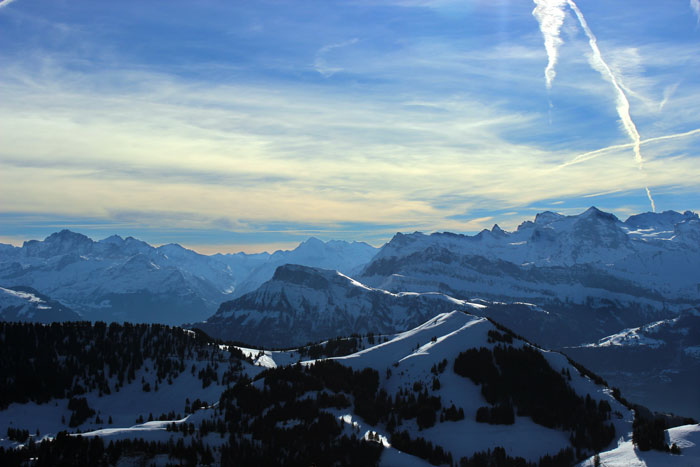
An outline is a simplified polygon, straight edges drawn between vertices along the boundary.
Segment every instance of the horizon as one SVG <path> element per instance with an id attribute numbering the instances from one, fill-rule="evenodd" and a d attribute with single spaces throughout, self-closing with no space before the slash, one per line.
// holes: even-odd
<path id="1" fill-rule="evenodd" d="M 155 248 L 170 244 L 175 244 L 203 255 L 210 256 L 218 254 L 272 254 L 278 251 L 290 251 L 313 238 L 326 243 L 332 241 L 345 241 L 349 243 L 356 242 L 365 243 L 378 249 L 390 241 L 395 235 L 400 234 L 422 233 L 428 235 L 435 233 L 447 232 L 449 231 L 420 231 L 416 230 L 398 231 L 393 234 L 384 242 L 377 244 L 373 244 L 360 239 L 352 239 L 320 238 L 314 235 L 310 235 L 297 242 L 293 242 L 286 244 L 275 244 L 276 247 L 266 250 L 252 250 L 236 249 L 245 245 L 223 245 L 219 244 L 199 245 L 192 245 L 174 240 L 166 242 L 155 242 L 128 234 L 109 233 L 103 230 L 102 235 L 92 235 L 72 228 L 60 228 L 45 232 L 41 238 L 34 238 L 14 239 L 0 236 L 0 244 L 7 244 L 17 247 L 22 247 L 25 242 L 34 241 L 44 241 L 50 236 L 65 230 L 88 237 L 91 241 L 98 242 L 113 236 L 117 236 L 123 239 L 132 238 L 146 243 Z M 613 212 L 592 205 L 579 211 L 566 213 L 554 210 L 546 210 L 539 213 L 550 212 L 567 216 L 576 216 L 584 213 L 591 209 L 597 209 L 603 212 L 609 212 L 616 216 L 623 223 L 632 216 L 653 213 L 650 211 L 635 213 L 622 217 Z M 538 212 L 530 218 L 524 218 L 511 226 L 502 224 L 498 222 L 493 222 L 491 227 L 469 232 L 450 232 L 464 235 L 473 236 L 484 230 L 491 230 L 495 225 L 509 233 L 514 232 L 520 224 L 534 219 Z M 679 214 L 690 212 L 697 216 L 699 212 L 692 210 L 668 210 L 654 213 L 661 214 L 665 212 L 675 212 Z"/>
<path id="2" fill-rule="evenodd" d="M 185 1 L 102 3 L 0 0 L 0 67 L 4 74 L 0 86 L 0 242 L 12 244 L 65 228 L 94 236 L 129 235 L 152 244 L 179 243 L 198 252 L 257 252 L 291 248 L 310 236 L 382 245 L 397 231 L 475 233 L 496 224 L 509 231 L 522 219 L 546 210 L 574 213 L 594 204 L 620 218 L 650 210 L 700 211 L 700 130 L 697 118 L 700 96 L 698 40 L 700 12 L 689 0 L 639 1 L 632 7 L 596 0 L 586 2 L 406 0 L 280 4 L 263 0 L 240 4 L 217 1 L 195 4 Z"/>

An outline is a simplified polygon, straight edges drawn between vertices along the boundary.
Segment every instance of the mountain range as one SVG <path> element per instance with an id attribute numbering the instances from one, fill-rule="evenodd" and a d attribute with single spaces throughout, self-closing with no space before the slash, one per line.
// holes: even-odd
<path id="1" fill-rule="evenodd" d="M 96 242 L 82 234 L 64 230 L 48 236 L 44 241 L 27 241 L 20 247 L 0 244 L 0 285 L 4 287 L 28 286 L 59 301 L 88 320 L 143 322 L 173 324 L 202 320 L 213 314 L 221 302 L 255 288 L 271 277 L 278 265 L 292 262 L 336 269 L 350 273 L 368 261 L 377 250 L 366 243 L 334 241 L 325 243 L 315 238 L 303 242 L 294 250 L 249 255 L 245 253 L 205 256 L 174 243 L 156 247 L 131 237 L 123 238 L 115 235 Z"/>
<path id="2" fill-rule="evenodd" d="M 700 308 L 700 220 L 694 212 L 643 213 L 624 220 L 593 207 L 575 216 L 544 211 L 509 233 L 496 225 L 473 236 L 450 233 L 397 234 L 379 250 L 360 242 L 306 240 L 294 250 L 260 254 L 202 255 L 175 244 L 154 247 L 135 239 L 115 236 L 96 242 L 83 235 L 67 231 L 58 232 L 41 241 L 28 241 L 21 248 L 0 244 L 0 286 L 16 300 L 18 291 L 51 300 L 89 320 L 175 323 L 189 323 L 215 337 L 267 348 L 284 348 L 356 334 L 391 334 L 410 328 L 443 312 L 461 310 L 499 322 L 532 342 L 570 354 L 653 408 L 697 415 L 698 362 L 696 314 Z M 0 316 L 8 320 L 40 318 L 44 313 L 19 311 L 0 302 Z"/>
<path id="3" fill-rule="evenodd" d="M 592 207 L 579 215 L 567 216 L 550 212 L 538 213 L 534 220 L 524 222 L 513 232 L 505 232 L 497 226 L 473 236 L 448 233 L 422 234 L 398 234 L 382 248 L 356 279 L 370 286 L 392 291 L 441 292 L 459 299 L 482 299 L 501 302 L 528 302 L 545 309 L 548 313 L 532 314 L 525 319 L 517 314 L 499 314 L 505 325 L 517 325 L 520 333 L 550 347 L 585 343 L 629 327 L 639 326 L 655 320 L 671 318 L 681 311 L 700 306 L 700 220 L 697 214 L 688 211 L 682 214 L 671 211 L 632 216 L 623 222 L 613 215 Z"/>
<path id="4" fill-rule="evenodd" d="M 353 333 L 388 333 L 403 329 L 444 310 L 444 305 L 496 320 L 533 342 L 569 353 L 644 403 L 656 409 L 700 416 L 698 395 L 700 355 L 696 351 L 694 317 L 700 303 L 700 223 L 695 213 L 648 213 L 631 217 L 624 222 L 593 207 L 575 217 L 545 212 L 520 225 L 515 232 L 505 232 L 497 226 L 473 236 L 450 234 L 398 234 L 385 245 L 354 279 L 324 269 L 286 266 L 256 291 L 222 304 L 216 314 L 195 326 L 215 336 L 276 348 Z M 614 337 L 629 334 L 629 330 L 662 329 L 676 329 L 663 334 L 664 346 L 622 349 L 622 343 L 637 342 Z M 599 341 L 616 345 L 587 345 Z"/>

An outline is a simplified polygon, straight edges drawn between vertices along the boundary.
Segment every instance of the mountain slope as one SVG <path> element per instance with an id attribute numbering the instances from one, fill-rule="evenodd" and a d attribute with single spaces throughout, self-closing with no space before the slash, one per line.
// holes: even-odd
<path id="1" fill-rule="evenodd" d="M 77 321 L 82 319 L 80 315 L 66 307 L 60 303 L 28 287 L 16 287 L 6 288 L 0 287 L 0 321 L 23 321 L 45 323 L 67 321 Z"/>
<path id="2" fill-rule="evenodd" d="M 417 325 L 442 311 L 474 309 L 481 306 L 453 299 L 441 294 L 392 293 L 370 288 L 338 272 L 317 268 L 289 264 L 277 268 L 273 278 L 255 291 L 221 305 L 218 311 L 204 322 L 194 325 L 214 337 L 243 342 L 254 346 L 277 347 L 289 347 L 355 333 L 391 333 Z"/>
<path id="3" fill-rule="evenodd" d="M 211 345 L 206 336 L 164 326 L 79 324 L 46 327 L 26 324 L 2 324 L 0 346 L 15 346 L 31 367 L 9 358 L 0 358 L 4 404 L 0 405 L 0 463 L 10 465 L 41 456 L 72 465 L 146 461 L 156 465 L 179 464 L 296 465 L 324 465 L 337 461 L 349 465 L 426 465 L 417 456 L 436 465 L 515 461 L 522 465 L 570 465 L 595 453 L 630 443 L 632 411 L 612 397 L 612 391 L 594 382 L 595 375 L 582 373 L 561 354 L 535 348 L 483 318 L 456 311 L 438 315 L 419 326 L 359 352 L 329 360 L 311 360 L 297 365 L 276 367 L 260 356 L 258 363 L 269 367 L 252 366 L 234 346 Z M 674 440 L 682 441 L 686 459 L 694 459 L 692 427 L 667 430 Z M 267 352 L 281 363 L 298 360 L 299 351 Z M 53 362 L 34 358 L 48 350 Z M 665 459 L 660 452 L 644 458 Z M 66 378 L 52 379 L 69 371 Z M 70 370 L 78 375 L 75 385 Z"/>
<path id="4" fill-rule="evenodd" d="M 674 455 L 670 456 L 666 453 L 655 451 L 641 451 L 637 449 L 632 441 L 624 441 L 617 447 L 609 451 L 600 454 L 597 465 L 594 457 L 581 464 L 582 467 L 594 467 L 598 465 L 609 467 L 645 467 L 650 466 L 683 467 L 700 465 L 700 425 L 695 424 L 669 428 L 666 432 L 669 444 L 678 446 L 681 451 L 680 455 Z"/>
<path id="5" fill-rule="evenodd" d="M 591 368 L 619 388 L 629 397 L 655 410 L 680 413 L 700 419 L 700 393 L 697 389 L 700 385 L 700 312 L 691 309 L 674 318 L 655 322 L 639 327 L 629 328 L 601 339 L 595 343 L 565 349 L 566 353 L 574 359 Z"/>
<path id="6" fill-rule="evenodd" d="M 399 334 L 387 342 L 336 360 L 355 369 L 370 367 L 384 375 L 380 386 L 390 394 L 415 392 L 416 382 L 431 395 L 441 398 L 444 409 L 453 404 L 464 411 L 464 419 L 439 422 L 419 430 L 419 421 L 406 420 L 409 431 L 450 451 L 455 459 L 472 456 L 477 452 L 504 446 L 509 456 L 520 456 L 535 462 L 546 453 L 552 455 L 569 446 L 568 434 L 559 432 L 555 424 L 548 427 L 533 421 L 534 414 L 527 415 L 524 406 L 517 410 L 512 424 L 494 424 L 477 422 L 477 412 L 482 407 L 490 405 L 479 385 L 455 372 L 455 362 L 461 354 L 469 349 L 489 349 L 493 352 L 499 348 L 528 349 L 536 352 L 556 374 L 569 374 L 573 377 L 567 382 L 577 394 L 610 404 L 613 411 L 623 415 L 610 418 L 618 434 L 623 434 L 630 428 L 631 414 L 627 408 L 612 398 L 608 389 L 597 385 L 569 364 L 564 355 L 534 349 L 520 340 L 511 338 L 485 319 L 459 312 L 452 312 L 439 315 L 414 329 Z M 523 374 L 530 372 L 534 378 L 530 383 L 523 375 L 518 388 L 510 388 L 502 382 L 498 386 L 507 391 L 517 391 L 523 393 L 534 390 L 536 378 L 545 378 L 531 363 L 523 363 Z M 506 375 L 509 371 L 506 366 L 501 366 L 501 374 Z M 444 370 L 439 367 L 442 361 L 448 362 Z M 517 395 L 509 394 L 513 401 L 519 400 Z"/>

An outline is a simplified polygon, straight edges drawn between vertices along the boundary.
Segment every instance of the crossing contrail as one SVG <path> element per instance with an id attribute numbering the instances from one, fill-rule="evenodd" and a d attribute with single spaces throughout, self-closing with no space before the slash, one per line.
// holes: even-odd
<path id="1" fill-rule="evenodd" d="M 537 19 L 544 37 L 548 58 L 548 63 L 545 73 L 548 89 L 556 75 L 555 68 L 558 52 L 558 46 L 563 42 L 559 36 L 561 27 L 566 14 L 565 9 L 567 5 L 574 13 L 588 40 L 591 51 L 589 62 L 592 68 L 599 72 L 603 78 L 612 84 L 615 94 L 616 110 L 625 131 L 632 141 L 631 146 L 633 150 L 635 161 L 641 171 L 644 161 L 641 152 L 641 139 L 636 126 L 630 114 L 630 106 L 629 101 L 617 78 L 603 57 L 597 44 L 597 40 L 581 11 L 573 0 L 533 0 L 536 6 L 532 13 Z M 649 188 L 645 187 L 653 211 L 655 211 L 655 203 Z"/>
<path id="2" fill-rule="evenodd" d="M 614 145 L 588 152 L 579 155 L 567 162 L 557 167 L 558 168 L 563 168 L 590 160 L 598 157 L 610 151 L 617 149 L 633 148 L 634 143 L 626 143 L 622 144 Z M 640 145 L 671 139 L 680 138 L 700 134 L 700 128 L 688 131 L 669 135 L 667 135 L 650 138 L 640 141 Z"/>

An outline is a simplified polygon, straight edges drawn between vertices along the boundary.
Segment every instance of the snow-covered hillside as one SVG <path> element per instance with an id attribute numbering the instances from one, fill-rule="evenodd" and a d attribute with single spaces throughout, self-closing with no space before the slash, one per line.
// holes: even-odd
<path id="1" fill-rule="evenodd" d="M 276 266 L 288 260 L 309 265 L 331 265 L 335 268 L 349 271 L 368 261 L 375 252 L 374 248 L 365 244 L 334 241 L 326 243 L 313 239 L 303 243 L 296 250 L 251 255 L 235 254 L 205 256 L 175 244 L 154 247 L 131 237 L 125 239 L 115 235 L 99 241 L 94 241 L 84 235 L 65 230 L 48 236 L 44 241 L 27 241 L 21 248 L 4 245 L 0 250 L 0 283 L 3 287 L 28 286 L 50 296 L 78 312 L 89 320 L 144 322 L 156 322 L 172 324 L 201 320 L 213 314 L 221 302 L 241 294 L 239 286 L 254 287 L 271 277 Z"/>
<path id="2" fill-rule="evenodd" d="M 601 459 L 638 458 L 659 461 L 698 458 L 694 427 L 669 428 L 668 435 L 682 450 L 680 458 L 657 452 L 639 453 L 630 447 L 633 412 L 613 397 L 611 390 L 592 381 L 590 373 L 582 373 L 561 354 L 534 348 L 483 318 L 457 311 L 442 313 L 411 330 L 384 337 L 361 351 L 329 360 L 309 360 L 293 366 L 283 366 L 300 360 L 303 351 L 267 352 L 208 344 L 205 338 L 179 329 L 144 327 L 34 328 L 34 332 L 60 333 L 44 342 L 53 345 L 62 361 L 91 358 L 80 339 L 93 339 L 96 351 L 105 353 L 104 373 L 93 379 L 92 369 L 77 379 L 85 392 L 69 389 L 76 401 L 58 397 L 39 402 L 13 402 L 0 411 L 0 448 L 26 447 L 18 451 L 0 451 L 0 455 L 45 455 L 74 464 L 109 459 L 163 465 L 175 462 L 257 465 L 282 459 L 321 465 L 326 458 L 343 459 L 349 464 L 394 466 L 439 464 L 504 456 L 532 462 L 551 462 L 554 455 L 567 464 L 601 450 Z M 126 366 L 112 356 L 111 335 L 126 341 Z M 28 332 L 15 325 L 4 326 L 0 339 L 8 345 Z M 511 421 L 478 421 L 481 412 L 510 411 Z M 43 352 L 42 347 L 24 340 L 23 352 Z M 10 378 L 4 397 L 19 397 Z M 498 370 L 474 373 L 478 361 Z M 82 438 L 66 438 L 61 432 L 82 433 Z M 256 365 L 240 358 L 245 354 L 256 357 Z M 137 361 L 141 344 L 145 359 Z M 548 392 L 558 385 L 568 390 Z M 138 444 L 141 438 L 153 444 Z M 502 400 L 513 401 L 504 407 Z"/>
<path id="3" fill-rule="evenodd" d="M 257 290 L 232 301 L 223 303 L 216 314 L 195 326 L 214 337 L 242 342 L 253 345 L 276 348 L 291 347 L 335 337 L 353 334 L 379 333 L 386 334 L 413 327 L 441 312 L 457 309 L 470 310 L 482 308 L 481 304 L 473 304 L 436 293 L 392 293 L 368 287 L 336 271 L 290 264 L 278 267 L 272 279 Z"/>
<path id="4" fill-rule="evenodd" d="M 0 287 L 0 321 L 26 321 L 46 323 L 65 321 L 73 321 L 82 320 L 81 316 L 58 302 L 28 287 L 16 287 L 8 288 Z"/>
<path id="5" fill-rule="evenodd" d="M 594 467 L 598 465 L 607 467 L 649 467 L 653 466 L 674 467 L 700 466 L 700 425 L 695 424 L 676 427 L 666 430 L 669 445 L 675 444 L 681 451 L 680 455 L 670 455 L 666 453 L 652 450 L 648 451 L 639 451 L 630 440 L 621 441 L 615 449 L 601 453 L 598 457 L 598 464 L 594 456 L 579 465 L 583 467 Z"/>
<path id="6" fill-rule="evenodd" d="M 508 455 L 536 461 L 545 454 L 554 454 L 569 445 L 568 434 L 534 423 L 531 417 L 516 415 L 513 425 L 484 424 L 476 421 L 477 410 L 487 404 L 478 386 L 453 371 L 453 363 L 459 354 L 470 348 L 493 348 L 504 343 L 489 338 L 489 331 L 498 332 L 497 328 L 486 319 L 455 311 L 441 314 L 416 328 L 397 335 L 387 342 L 336 360 L 355 369 L 374 368 L 384 375 L 381 385 L 390 394 L 395 394 L 402 390 L 411 392 L 418 381 L 425 388 L 432 388 L 430 394 L 440 397 L 446 407 L 452 404 L 464 410 L 464 419 L 442 423 L 420 430 L 414 422 L 410 424 L 412 432 L 452 452 L 454 458 L 468 457 L 479 451 L 503 446 Z M 610 391 L 606 388 L 595 384 L 572 367 L 564 356 L 557 353 L 542 351 L 544 357 L 553 370 L 559 373 L 568 371 L 572 376 L 570 384 L 578 394 L 584 397 L 588 395 L 596 401 L 607 401 L 620 416 L 612 419 L 619 436 L 631 430 L 631 414 L 627 408 L 612 398 Z M 435 371 L 436 365 L 445 360 L 448 362 L 446 371 Z M 511 344 L 518 348 L 529 345 L 516 339 Z"/>

